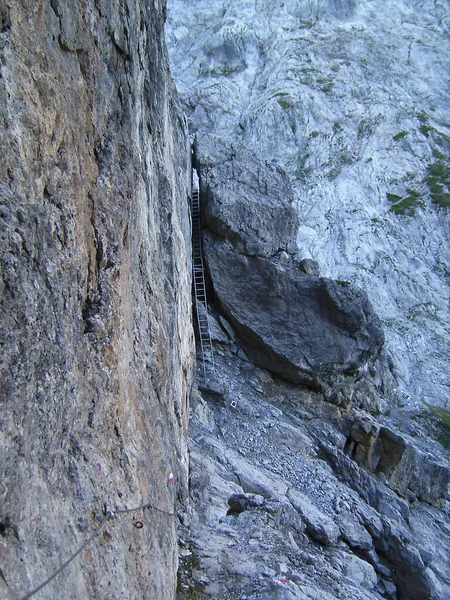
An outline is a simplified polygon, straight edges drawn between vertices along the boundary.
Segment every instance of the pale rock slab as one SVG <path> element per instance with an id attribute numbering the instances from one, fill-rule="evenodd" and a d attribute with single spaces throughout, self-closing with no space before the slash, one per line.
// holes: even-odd
<path id="1" fill-rule="evenodd" d="M 299 513 L 306 524 L 306 532 L 314 539 L 325 546 L 336 544 L 340 536 L 340 531 L 338 527 L 331 518 L 323 513 L 304 495 L 297 490 L 290 488 L 287 495 L 290 502 Z"/>

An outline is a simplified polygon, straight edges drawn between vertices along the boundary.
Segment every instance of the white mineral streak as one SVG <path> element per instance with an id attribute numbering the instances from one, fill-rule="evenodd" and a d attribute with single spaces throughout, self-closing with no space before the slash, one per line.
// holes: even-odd
<path id="1" fill-rule="evenodd" d="M 166 33 L 175 79 L 191 123 L 191 131 L 209 131 L 234 142 L 244 144 L 281 165 L 291 177 L 301 224 L 298 235 L 299 255 L 319 261 L 323 276 L 349 281 L 366 290 L 386 331 L 386 348 L 396 366 L 405 401 L 414 405 L 425 401 L 444 406 L 448 401 L 450 381 L 449 275 L 450 253 L 448 212 L 432 203 L 428 185 L 424 182 L 429 165 L 439 160 L 449 165 L 450 130 L 449 97 L 450 49 L 450 14 L 448 2 L 429 0 L 368 0 L 356 3 L 351 0 L 195 0 L 170 0 Z M 410 198 L 417 204 L 411 215 L 394 213 L 387 193 Z"/>

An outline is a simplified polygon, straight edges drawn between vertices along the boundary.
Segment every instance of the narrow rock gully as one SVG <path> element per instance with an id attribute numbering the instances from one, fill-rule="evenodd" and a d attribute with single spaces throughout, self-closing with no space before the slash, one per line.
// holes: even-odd
<path id="1" fill-rule="evenodd" d="M 235 325 L 230 307 L 211 295 L 208 311 L 206 300 L 205 266 L 211 279 L 213 294 L 220 290 L 220 274 L 209 259 L 210 241 L 204 241 L 201 249 L 200 205 L 193 206 L 194 256 L 194 294 L 197 311 L 198 374 L 191 398 L 190 431 L 190 497 L 179 531 L 180 557 L 177 599 L 260 600 L 264 599 L 353 600 L 382 599 L 415 600 L 450 599 L 450 574 L 448 568 L 450 541 L 448 490 L 449 472 L 448 461 L 434 462 L 418 439 L 396 428 L 395 421 L 350 401 L 339 401 L 325 389 L 290 381 L 258 362 Z M 202 202 L 212 203 L 211 171 L 200 168 Z M 212 207 L 205 205 L 201 210 L 205 234 L 210 237 Z M 233 252 L 240 246 L 235 240 L 226 242 Z M 239 215 L 239 198 L 233 208 Z M 198 198 L 194 182 L 193 202 Z"/>

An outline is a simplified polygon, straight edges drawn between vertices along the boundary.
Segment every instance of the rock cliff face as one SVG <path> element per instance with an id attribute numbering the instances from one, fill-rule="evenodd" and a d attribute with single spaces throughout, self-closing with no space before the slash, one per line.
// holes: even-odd
<path id="1" fill-rule="evenodd" d="M 179 600 L 208 598 L 247 599 L 368 599 L 415 600 L 450 598 L 450 581 L 445 559 L 450 547 L 448 526 L 450 470 L 447 451 L 435 439 L 434 424 L 394 409 L 396 383 L 383 356 L 383 332 L 365 294 L 351 285 L 322 278 L 315 263 L 295 257 L 289 236 L 296 222 L 289 199 L 291 190 L 283 173 L 235 145 L 221 149 L 216 137 L 198 134 L 195 145 L 203 192 L 204 254 L 211 282 L 210 328 L 215 347 L 215 373 L 194 392 L 191 428 L 191 507 L 189 527 L 182 530 Z"/>
<path id="2" fill-rule="evenodd" d="M 447 6 L 439 0 L 376 0 L 358 4 L 350 0 L 171 1 L 169 33 L 174 68 L 195 141 L 195 162 L 200 174 L 204 253 L 210 302 L 208 317 L 215 351 L 214 376 L 191 389 L 194 362 L 191 305 L 190 151 L 186 123 L 171 82 L 163 36 L 165 0 L 40 0 L 0 0 L 0 115 L 1 365 L 0 592 L 5 598 L 26 598 L 101 526 L 97 538 L 39 594 L 39 598 L 166 599 L 175 597 L 178 529 L 181 561 L 177 599 L 444 600 L 450 598 L 449 552 L 450 478 L 448 412 L 422 404 L 445 405 L 448 391 L 448 275 L 449 135 L 446 117 L 449 36 Z M 188 470 L 188 396 L 193 401 Z"/>
<path id="3" fill-rule="evenodd" d="M 399 0 L 362 2 L 317 0 L 173 2 L 169 6 L 169 43 L 173 68 L 195 140 L 195 160 L 201 179 L 204 255 L 210 286 L 210 327 L 215 349 L 215 376 L 200 384 L 192 399 L 190 517 L 188 527 L 182 528 L 179 600 L 197 598 L 306 600 L 426 600 L 450 599 L 449 557 L 450 474 L 448 392 L 448 208 L 450 200 L 448 99 L 442 91 L 448 88 L 449 8 L 444 2 Z"/>
<path id="4" fill-rule="evenodd" d="M 0 541 L 2 567 L 0 585 L 2 598 L 20 598 L 39 584 L 81 545 L 102 520 L 105 503 L 109 511 L 150 503 L 172 514 L 186 495 L 187 483 L 187 406 L 193 366 L 193 334 L 191 324 L 190 236 L 188 197 L 190 181 L 190 152 L 184 119 L 171 84 L 163 34 L 164 2 L 157 0 L 112 2 L 108 0 L 44 1 L 0 0 L 0 125 L 1 347 Z M 152 510 L 140 511 L 109 521 L 97 541 L 39 594 L 39 598 L 148 598 L 166 600 L 174 595 L 177 562 L 175 517 Z M 141 530 L 132 526 L 137 519 L 143 523 Z"/>
<path id="5" fill-rule="evenodd" d="M 450 46 L 448 2 L 440 0 L 375 0 L 364 2 L 324 0 L 243 0 L 239 2 L 173 0 L 169 4 L 168 39 L 174 74 L 193 131 L 210 132 L 229 142 L 246 145 L 266 160 L 274 160 L 289 176 L 300 221 L 298 240 L 300 256 L 318 261 L 323 276 L 348 281 L 365 290 L 384 326 L 387 351 L 394 363 L 405 402 L 419 407 L 423 401 L 444 407 L 449 395 L 449 250 L 448 207 L 450 200 L 448 85 Z"/>

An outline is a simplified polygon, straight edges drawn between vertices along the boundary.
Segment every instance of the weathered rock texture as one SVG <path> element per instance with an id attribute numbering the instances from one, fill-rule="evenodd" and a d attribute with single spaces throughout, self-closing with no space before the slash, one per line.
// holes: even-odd
<path id="1" fill-rule="evenodd" d="M 212 307 L 219 315 L 209 317 L 216 353 L 216 380 L 199 388 L 204 399 L 195 397 L 192 425 L 191 526 L 183 534 L 179 600 L 190 598 L 269 599 L 337 598 L 411 600 L 450 598 L 450 582 L 442 555 L 429 550 L 440 544 L 448 550 L 450 543 L 445 521 L 448 516 L 450 468 L 444 449 L 428 438 L 420 425 L 413 435 L 398 431 L 385 414 L 383 422 L 368 414 L 378 393 L 392 399 L 395 380 L 387 378 L 379 386 L 376 379 L 387 375 L 382 355 L 383 331 L 364 293 L 352 286 L 320 277 L 317 262 L 300 259 L 291 235 L 298 222 L 292 208 L 292 190 L 282 170 L 257 158 L 248 150 L 210 135 L 198 134 L 195 143 L 195 158 L 201 174 L 205 257 L 215 295 Z M 350 409 L 352 403 L 362 405 L 365 410 Z M 428 519 L 426 527 L 417 527 L 423 517 Z"/>
<path id="2" fill-rule="evenodd" d="M 172 513 L 184 497 L 187 483 L 187 405 L 193 363 L 190 294 L 190 228 L 188 215 L 189 153 L 184 121 L 172 89 L 163 37 L 164 2 L 158 0 L 111 2 L 107 0 L 44 1 L 0 0 L 0 43 L 1 357 L 0 464 L 2 597 L 21 597 L 51 574 L 98 526 L 105 502 L 110 509 L 137 506 L 149 502 Z M 148 598 L 166 600 L 174 595 L 177 560 L 175 518 L 153 511 L 141 511 L 112 520 L 96 542 L 39 594 L 39 598 L 73 598 Z M 143 529 L 133 528 L 134 519 L 143 521 Z M 175 484 L 168 482 L 173 471 Z"/>
<path id="3" fill-rule="evenodd" d="M 197 142 L 196 154 L 204 195 L 205 252 L 216 297 L 209 316 L 216 354 L 216 377 L 193 396 L 191 432 L 191 520 L 181 539 L 180 599 L 277 600 L 433 600 L 450 599 L 450 570 L 448 411 L 428 408 L 422 401 L 444 406 L 448 399 L 448 269 L 449 255 L 447 211 L 450 201 L 448 94 L 449 5 L 441 0 L 374 0 L 358 3 L 351 0 L 207 0 L 173 0 L 169 6 L 169 35 L 174 71 Z M 366 298 L 353 284 L 365 290 L 381 319 L 390 360 L 380 351 L 383 334 Z M 292 231 L 298 228 L 298 254 L 292 247 Z"/>
<path id="4" fill-rule="evenodd" d="M 168 6 L 168 38 L 173 71 L 193 132 L 210 132 L 237 146 L 243 143 L 266 160 L 275 160 L 289 176 L 300 221 L 298 241 L 302 256 L 319 262 L 323 276 L 351 282 L 366 291 L 384 326 L 387 347 L 397 371 L 406 402 L 419 407 L 424 401 L 444 407 L 449 398 L 450 334 L 448 318 L 450 245 L 447 209 L 450 202 L 450 132 L 448 114 L 448 80 L 450 48 L 450 11 L 446 0 L 373 0 L 365 2 L 350 0 L 239 0 L 172 0 Z"/>
<path id="5" fill-rule="evenodd" d="M 319 389 L 324 389 L 360 372 L 380 352 L 384 339 L 381 326 L 364 293 L 350 285 L 305 273 L 306 266 L 295 257 L 298 220 L 292 206 L 293 194 L 286 175 L 282 171 L 258 159 L 247 150 L 228 146 L 218 138 L 199 135 L 196 144 L 196 158 L 200 170 L 204 202 L 205 255 L 215 293 L 222 309 L 235 327 L 245 350 L 258 364 L 295 383 L 305 383 Z"/>
<path id="6" fill-rule="evenodd" d="M 357 463 L 373 473 L 383 474 L 387 479 L 391 487 L 404 497 L 410 500 L 420 499 L 432 504 L 441 501 L 446 495 L 450 480 L 450 468 L 439 457 L 418 448 L 404 436 L 376 423 L 366 416 L 347 422 L 347 440 L 345 448 L 347 454 L 353 458 Z"/>
<path id="7" fill-rule="evenodd" d="M 372 418 L 371 426 L 362 421 L 361 411 L 347 413 L 323 400 L 323 395 L 273 376 L 246 359 L 233 337 L 214 336 L 216 355 L 216 391 L 205 388 L 193 395 L 191 429 L 191 518 L 189 530 L 182 530 L 180 586 L 179 600 L 225 598 L 229 600 L 292 599 L 361 600 L 446 600 L 450 598 L 450 575 L 448 571 L 448 556 L 450 545 L 448 488 L 436 481 L 430 488 L 433 498 L 418 494 L 430 484 L 430 463 L 416 461 L 414 476 L 403 477 L 409 502 L 399 496 L 398 479 L 387 468 L 388 459 L 396 454 L 385 449 L 384 468 L 370 473 L 347 442 L 348 431 L 362 444 L 365 440 L 363 432 L 382 431 Z M 424 445 L 435 453 L 437 444 L 428 438 Z M 443 458 L 441 467 L 448 480 L 449 462 Z M 410 451 L 420 454 L 411 440 L 405 441 Z M 388 436 L 384 430 L 378 437 L 384 442 Z M 438 506 L 429 506 L 430 499 Z"/>

